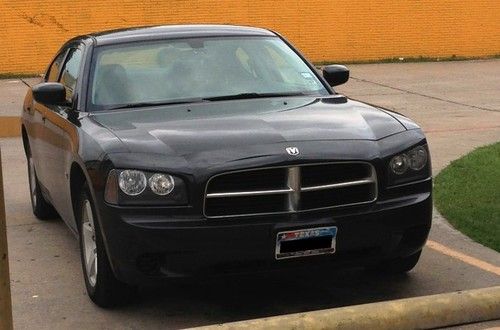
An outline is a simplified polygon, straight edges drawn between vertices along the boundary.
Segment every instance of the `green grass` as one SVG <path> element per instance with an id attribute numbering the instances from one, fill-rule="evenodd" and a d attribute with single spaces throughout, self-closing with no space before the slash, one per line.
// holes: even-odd
<path id="1" fill-rule="evenodd" d="M 436 177 L 434 190 L 435 202 L 438 209 L 445 218 L 456 228 L 476 241 L 493 249 L 500 252 L 500 142 L 495 144 L 479 148 L 467 155 L 453 162 Z"/>

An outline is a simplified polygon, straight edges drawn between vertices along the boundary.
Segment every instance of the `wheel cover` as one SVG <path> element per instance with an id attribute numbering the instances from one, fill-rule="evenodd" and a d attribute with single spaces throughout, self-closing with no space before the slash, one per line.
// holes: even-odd
<path id="1" fill-rule="evenodd" d="M 82 210 L 82 231 L 83 253 L 85 267 L 87 280 L 92 287 L 96 286 L 97 280 L 97 251 L 94 219 L 90 201 L 88 200 L 84 200 Z"/>
<path id="2" fill-rule="evenodd" d="M 29 175 L 30 195 L 32 202 L 34 208 L 36 208 L 37 203 L 36 188 L 36 177 L 34 165 L 32 157 L 30 156 L 28 161 Z"/>

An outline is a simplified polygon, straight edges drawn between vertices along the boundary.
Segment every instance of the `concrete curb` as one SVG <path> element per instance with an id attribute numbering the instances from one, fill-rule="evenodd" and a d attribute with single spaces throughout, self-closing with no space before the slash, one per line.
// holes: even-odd
<path id="1" fill-rule="evenodd" d="M 0 138 L 11 137 L 17 137 L 21 135 L 21 119 L 20 117 L 12 116 L 0 116 Z"/>
<path id="2" fill-rule="evenodd" d="M 228 329 L 426 329 L 486 321 L 500 319 L 500 286 L 487 288 L 463 291 L 375 303 L 279 316 L 203 327 L 197 329 L 223 330 Z"/>

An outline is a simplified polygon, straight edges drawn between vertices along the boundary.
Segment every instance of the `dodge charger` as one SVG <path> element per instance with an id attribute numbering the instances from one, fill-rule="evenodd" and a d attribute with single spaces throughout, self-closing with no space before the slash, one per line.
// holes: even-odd
<path id="1" fill-rule="evenodd" d="M 268 271 L 291 271 L 313 267 L 332 269 L 360 267 L 383 273 L 407 272 L 416 265 L 430 230 L 432 206 L 432 183 L 430 159 L 426 138 L 419 126 L 405 116 L 380 107 L 350 99 L 331 88 L 349 81 L 349 70 L 343 65 L 331 65 L 317 69 L 279 33 L 259 28 L 219 25 L 180 25 L 122 29 L 80 36 L 65 42 L 48 66 L 43 82 L 30 88 L 25 98 L 22 114 L 22 138 L 27 159 L 31 202 L 34 215 L 41 220 L 60 216 L 79 240 L 84 280 L 90 300 L 105 308 L 124 301 L 138 286 L 174 278 Z"/>

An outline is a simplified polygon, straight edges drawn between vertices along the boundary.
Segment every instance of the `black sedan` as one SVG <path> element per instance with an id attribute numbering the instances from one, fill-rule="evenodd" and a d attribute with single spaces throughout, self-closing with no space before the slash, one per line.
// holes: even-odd
<path id="1" fill-rule="evenodd" d="M 361 266 L 384 272 L 406 272 L 415 267 L 430 230 L 432 206 L 431 194 L 432 186 L 430 159 L 426 139 L 421 129 L 407 117 L 384 109 L 348 99 L 330 88 L 348 81 L 349 72 L 343 65 L 324 66 L 322 74 L 280 35 L 264 29 L 232 26 L 185 25 L 127 29 L 80 36 L 64 44 L 48 67 L 44 82 L 32 87 L 25 98 L 22 116 L 22 135 L 28 164 L 31 199 L 34 214 L 41 219 L 60 216 L 79 239 L 84 277 L 89 296 L 99 306 L 109 306 L 126 300 L 138 285 L 177 277 L 304 268 L 320 266 L 330 268 Z"/>

